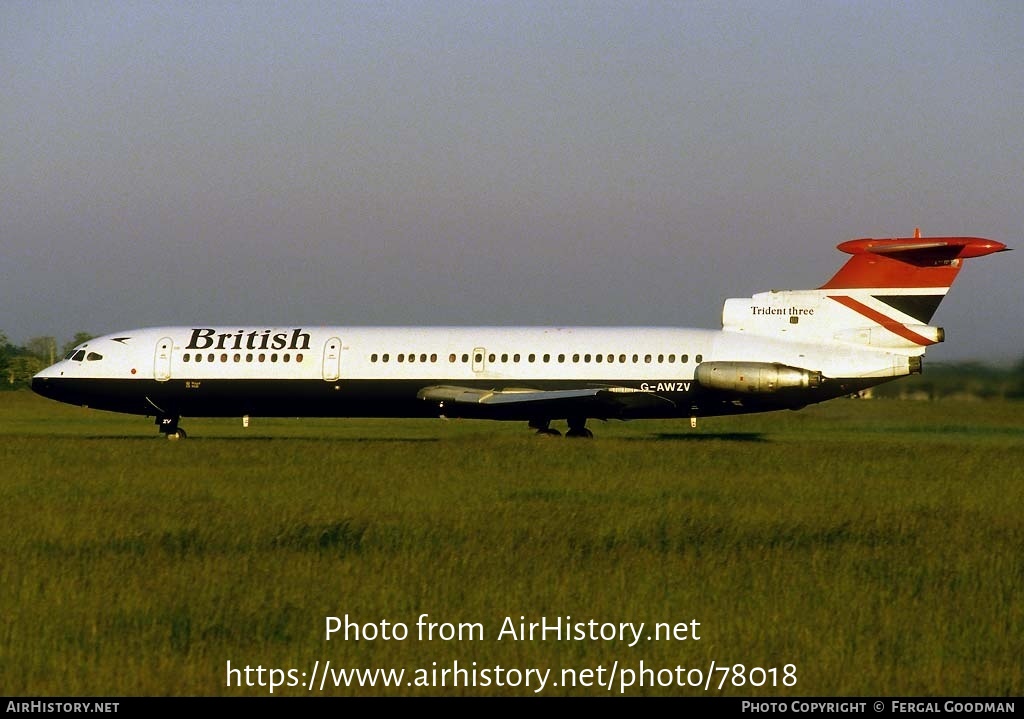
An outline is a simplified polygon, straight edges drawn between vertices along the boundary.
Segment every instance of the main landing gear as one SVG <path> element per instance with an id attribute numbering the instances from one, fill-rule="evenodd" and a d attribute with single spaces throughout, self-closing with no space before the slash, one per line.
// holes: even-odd
<path id="1" fill-rule="evenodd" d="M 574 417 L 568 419 L 569 428 L 565 435 L 568 438 L 593 438 L 592 432 L 586 428 L 586 417 Z M 561 436 L 559 430 L 550 427 L 550 419 L 538 419 L 529 421 L 529 427 L 536 430 L 536 435 L 551 436 Z"/>
<path id="2" fill-rule="evenodd" d="M 529 427 L 536 430 L 536 435 L 547 436 L 561 436 L 559 430 L 550 427 L 550 420 L 546 419 L 540 420 L 531 420 L 529 423 Z"/>
<path id="3" fill-rule="evenodd" d="M 155 423 L 158 427 L 159 431 L 169 440 L 176 440 L 188 438 L 184 429 L 177 425 L 181 417 L 175 416 L 165 416 L 161 415 L 156 417 Z"/>
<path id="4" fill-rule="evenodd" d="M 568 422 L 569 428 L 565 436 L 569 438 L 593 438 L 592 432 L 586 428 L 586 417 L 569 417 Z"/>

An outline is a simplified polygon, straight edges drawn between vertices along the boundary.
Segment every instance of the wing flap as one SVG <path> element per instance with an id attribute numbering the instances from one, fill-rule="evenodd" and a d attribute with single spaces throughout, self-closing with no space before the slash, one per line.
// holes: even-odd
<path id="1" fill-rule="evenodd" d="M 490 405 L 585 398 L 594 396 L 602 390 L 598 388 L 590 388 L 563 390 L 540 390 L 523 388 L 489 389 L 442 385 L 423 388 L 416 395 L 421 400 Z"/>
<path id="2" fill-rule="evenodd" d="M 629 387 L 607 386 L 547 390 L 532 388 L 481 388 L 446 385 L 424 387 L 417 394 L 418 398 L 425 401 L 475 406 L 480 408 L 493 407 L 497 413 L 502 408 L 512 409 L 519 408 L 549 409 L 553 412 L 568 413 L 574 410 L 593 417 L 619 417 L 628 415 L 630 410 L 647 409 L 654 407 L 670 408 L 676 406 L 672 400 L 649 391 Z"/>

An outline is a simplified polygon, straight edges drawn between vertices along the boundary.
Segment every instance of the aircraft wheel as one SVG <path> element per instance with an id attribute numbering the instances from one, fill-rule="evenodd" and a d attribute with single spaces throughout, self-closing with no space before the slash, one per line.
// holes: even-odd
<path id="1" fill-rule="evenodd" d="M 586 417 L 569 417 L 568 422 L 569 428 L 565 436 L 573 438 L 593 438 L 592 432 L 586 428 Z"/>
<path id="2" fill-rule="evenodd" d="M 550 419 L 534 419 L 529 422 L 529 427 L 536 430 L 536 434 L 542 436 L 561 436 L 561 433 L 556 429 L 550 427 Z"/>
<path id="3" fill-rule="evenodd" d="M 187 438 L 187 434 L 184 429 L 179 427 L 174 432 L 170 432 L 166 434 L 167 440 L 182 440 Z"/>

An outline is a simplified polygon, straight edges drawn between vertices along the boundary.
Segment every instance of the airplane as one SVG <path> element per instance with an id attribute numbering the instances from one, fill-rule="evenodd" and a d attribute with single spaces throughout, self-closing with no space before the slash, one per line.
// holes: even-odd
<path id="1" fill-rule="evenodd" d="M 976 237 L 921 237 L 919 228 L 910 238 L 848 240 L 837 247 L 852 256 L 829 281 L 817 289 L 769 291 L 725 300 L 720 330 L 646 327 L 217 327 L 199 326 L 155 327 L 113 333 L 84 342 L 32 379 L 32 390 L 45 397 L 76 405 L 153 417 L 160 433 L 173 440 L 187 437 L 180 417 L 242 417 L 246 427 L 250 416 L 477 418 L 524 421 L 539 434 L 561 434 L 550 423 L 566 420 L 568 437 L 591 437 L 587 419 L 689 418 L 692 427 L 700 417 L 800 408 L 921 372 L 924 349 L 944 340 L 944 329 L 928 324 L 966 259 L 1008 250 L 1003 243 Z"/>

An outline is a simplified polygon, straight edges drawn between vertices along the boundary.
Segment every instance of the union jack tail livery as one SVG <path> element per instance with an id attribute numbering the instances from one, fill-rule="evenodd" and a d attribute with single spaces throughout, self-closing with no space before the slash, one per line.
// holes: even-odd
<path id="1" fill-rule="evenodd" d="M 722 327 L 727 330 L 822 343 L 878 348 L 909 355 L 921 355 L 927 346 L 943 341 L 944 329 L 928 325 L 960 270 L 963 260 L 1006 250 L 1004 243 L 976 237 L 922 237 L 917 229 L 913 238 L 855 239 L 838 244 L 838 249 L 853 256 L 828 282 L 816 290 L 776 291 L 757 294 L 749 300 L 727 300 Z"/>

